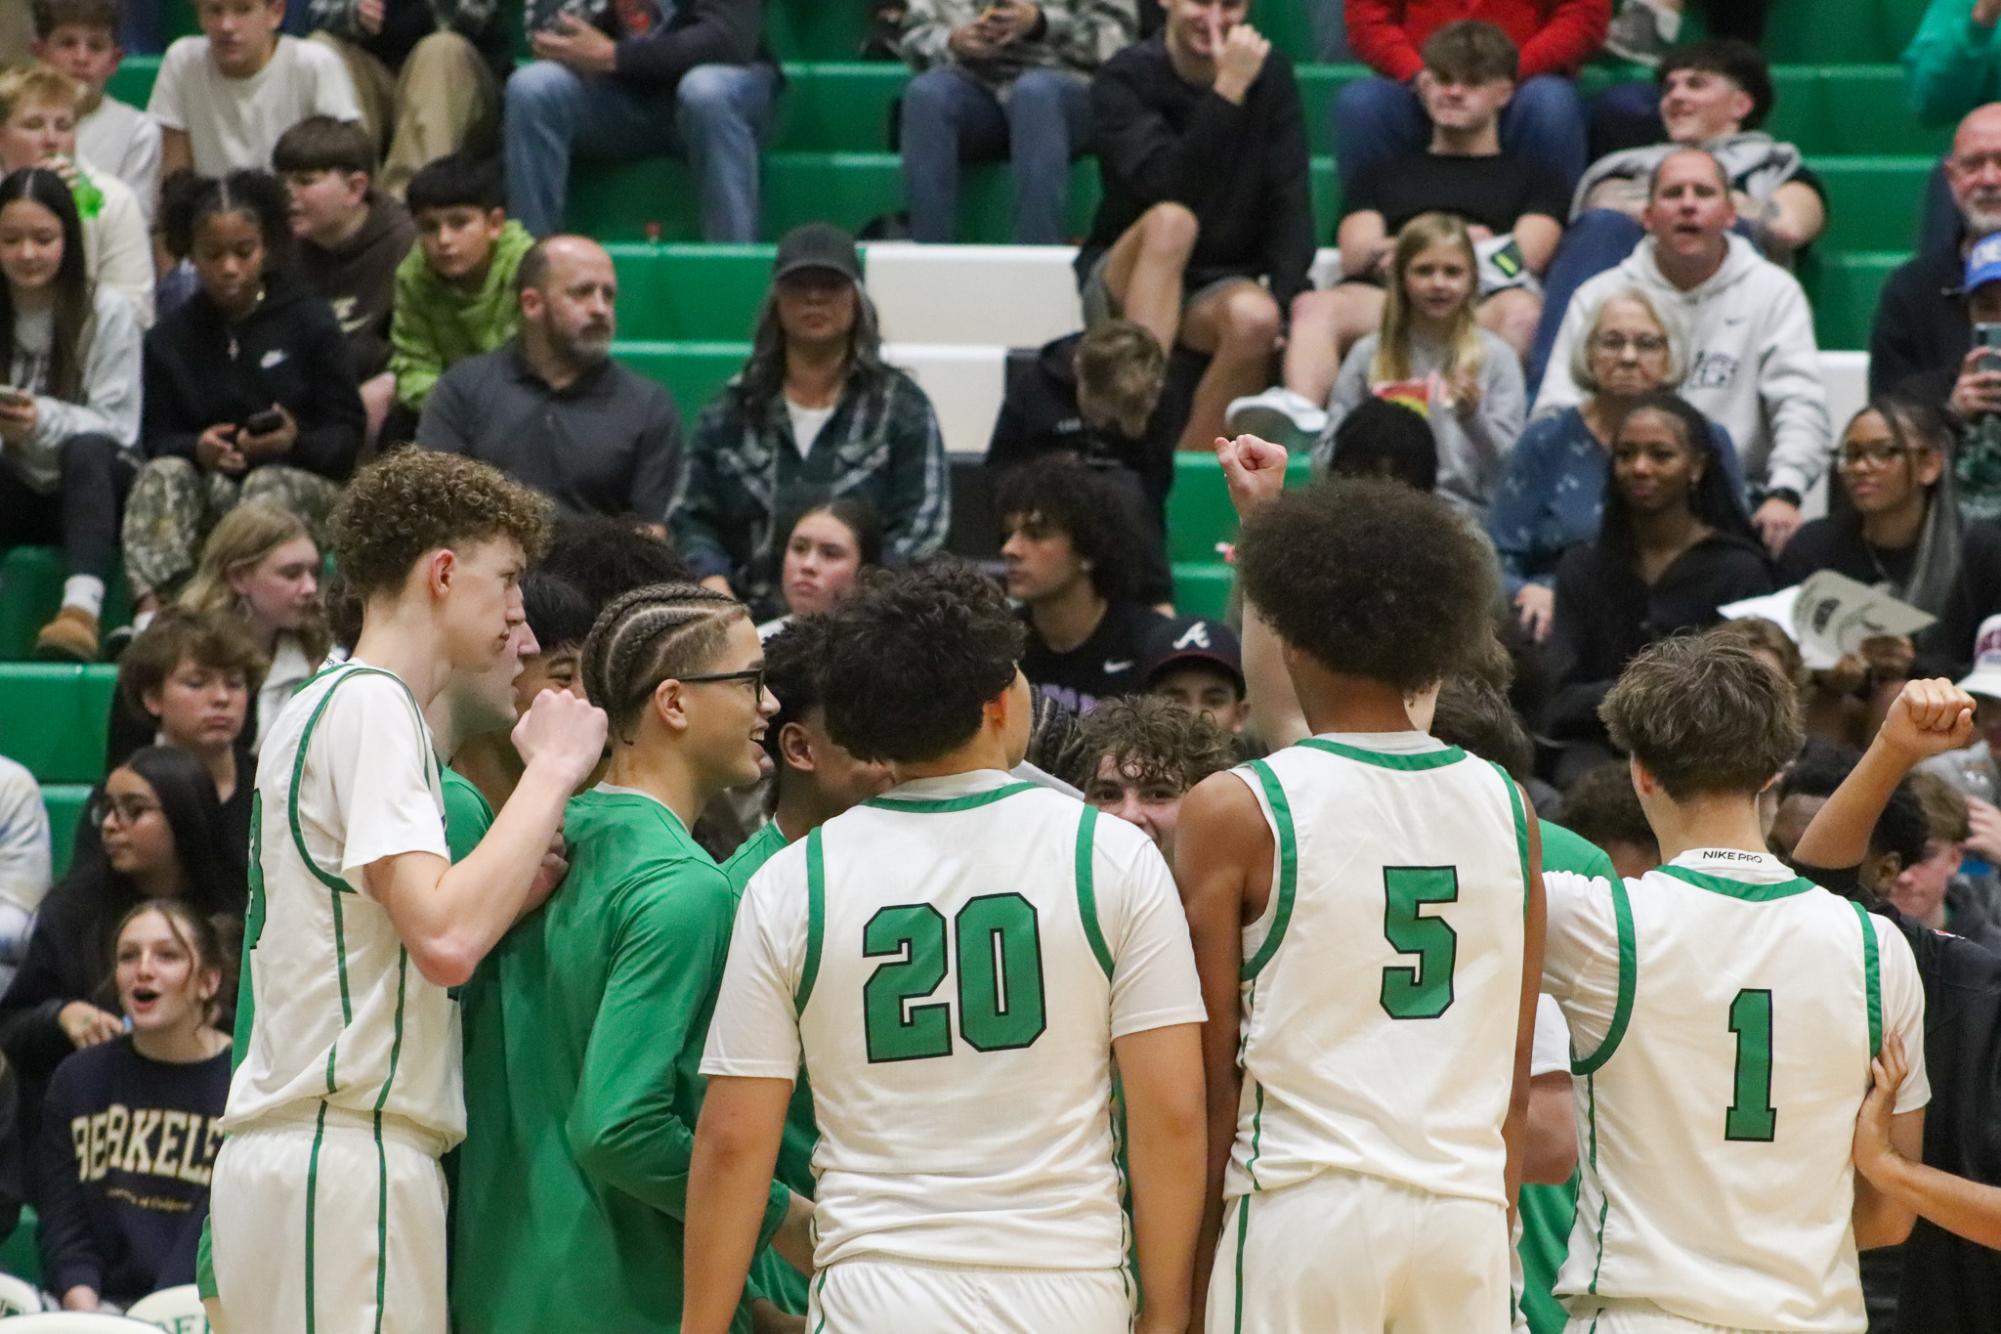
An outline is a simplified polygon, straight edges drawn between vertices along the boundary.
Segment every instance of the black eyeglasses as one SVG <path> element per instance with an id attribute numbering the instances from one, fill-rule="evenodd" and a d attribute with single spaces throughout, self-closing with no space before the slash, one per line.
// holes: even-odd
<path id="1" fill-rule="evenodd" d="M 121 825 L 132 825 L 152 813 L 162 809 L 159 804 L 137 797 L 116 797 L 100 794 L 90 805 L 85 816 L 87 823 L 93 826 L 101 825 L 115 817 Z"/>
<path id="2" fill-rule="evenodd" d="M 654 680 L 643 688 L 634 692 L 631 702 L 635 707 L 650 698 L 663 682 L 673 680 L 685 684 L 722 683 L 742 682 L 751 685 L 754 698 L 761 699 L 764 688 L 765 667 L 761 665 L 756 668 L 736 672 L 688 675 L 667 675 Z"/>
<path id="3" fill-rule="evenodd" d="M 1891 442 L 1875 443 L 1853 443 L 1845 445 L 1837 452 L 1836 458 L 1840 467 L 1850 469 L 1867 465 L 1881 467 L 1890 465 L 1906 454 L 1918 452 L 1914 449 Z"/>

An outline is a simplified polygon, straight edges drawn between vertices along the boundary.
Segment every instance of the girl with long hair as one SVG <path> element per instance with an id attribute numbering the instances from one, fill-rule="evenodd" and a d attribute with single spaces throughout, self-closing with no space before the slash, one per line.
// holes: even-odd
<path id="1" fill-rule="evenodd" d="M 1438 446 L 1438 495 L 1476 520 L 1484 517 L 1506 458 L 1522 428 L 1527 406 L 1519 358 L 1505 340 L 1477 325 L 1478 263 L 1474 245 L 1462 219 L 1433 211 L 1410 220 L 1398 235 L 1380 330 L 1356 343 L 1342 365 L 1328 407 L 1328 420 L 1315 453 L 1322 471 L 1332 466 L 1334 436 L 1343 418 L 1371 395 L 1400 401 L 1428 415 Z"/>
<path id="2" fill-rule="evenodd" d="M 851 588 L 864 571 L 882 564 L 883 527 L 871 504 L 857 497 L 843 496 L 809 503 L 786 523 L 779 587 L 786 613 L 757 627 L 761 638 L 774 632 L 793 617 L 826 611 Z"/>
<path id="3" fill-rule="evenodd" d="M 119 510 L 131 482 L 140 420 L 139 380 L 141 336 L 133 309 L 123 296 L 93 284 L 87 275 L 83 231 L 70 189 L 56 171 L 27 166 L 0 179 L 0 417 L 0 548 L 30 544 L 61 544 L 65 577 L 60 608 L 36 636 L 37 655 L 91 662 L 97 658 L 105 588 L 118 563 Z"/>

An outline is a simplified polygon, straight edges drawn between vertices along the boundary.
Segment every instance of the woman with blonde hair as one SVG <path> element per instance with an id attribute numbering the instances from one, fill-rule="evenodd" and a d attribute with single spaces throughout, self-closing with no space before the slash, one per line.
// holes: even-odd
<path id="1" fill-rule="evenodd" d="M 1500 559 L 1504 592 L 1515 609 L 1525 635 L 1536 642 L 1546 639 L 1553 619 L 1555 571 L 1564 552 L 1598 534 L 1611 465 L 1610 439 L 1628 406 L 1645 394 L 1675 391 L 1688 371 L 1688 335 L 1679 317 L 1642 288 L 1632 287 L 1610 291 L 1587 316 L 1586 335 L 1573 344 L 1571 374 L 1586 395 L 1577 406 L 1537 419 L 1524 430 L 1504 469 L 1486 526 Z M 1727 431 L 1712 421 L 1710 428 L 1718 462 L 1740 503 L 1744 492 L 1739 461 Z"/>
<path id="2" fill-rule="evenodd" d="M 1401 402 L 1427 415 L 1438 445 L 1438 495 L 1471 518 L 1483 518 L 1507 456 L 1521 430 L 1527 409 L 1520 361 L 1505 340 L 1477 326 L 1478 264 L 1473 242 L 1462 220 L 1436 211 L 1412 218 L 1398 235 L 1380 330 L 1356 343 L 1341 366 L 1328 407 L 1328 421 L 1315 452 L 1319 470 L 1332 467 L 1335 432 L 1348 413 L 1372 396 Z"/>
<path id="3" fill-rule="evenodd" d="M 331 641 L 319 592 L 321 554 L 304 521 L 291 511 L 261 503 L 247 503 L 230 510 L 217 524 L 206 541 L 197 570 L 178 599 L 181 605 L 199 611 L 232 615 L 239 618 L 271 662 L 255 701 L 255 751 L 265 732 L 291 696 L 326 658 Z"/>

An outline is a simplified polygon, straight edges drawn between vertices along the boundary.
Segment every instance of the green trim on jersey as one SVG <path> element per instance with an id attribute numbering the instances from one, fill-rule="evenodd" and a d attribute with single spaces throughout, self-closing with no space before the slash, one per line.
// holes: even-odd
<path id="1" fill-rule="evenodd" d="M 1769 884 L 1752 883 L 1671 865 L 1665 865 L 1658 868 L 1662 873 L 1695 887 L 1747 902 L 1769 902 L 1807 892 L 1817 887 L 1812 882 L 1800 877 Z"/>
<path id="2" fill-rule="evenodd" d="M 824 926 L 825 875 L 821 829 L 817 827 L 808 834 L 806 851 L 808 914 L 806 952 L 799 983 L 794 995 L 795 1015 L 802 1014 L 812 994 L 820 961 Z"/>
<path id="3" fill-rule="evenodd" d="M 1265 1089 L 1259 1082 L 1255 1087 L 1255 1099 L 1251 1143 L 1251 1153 L 1246 1164 L 1246 1172 L 1250 1179 L 1253 1192 L 1259 1191 L 1263 1188 L 1256 1178 L 1256 1163 L 1261 1154 L 1262 1113 L 1265 1097 Z"/>
<path id="4" fill-rule="evenodd" d="M 1000 787 L 959 797 L 939 799 L 904 799 L 884 796 L 870 799 L 863 804 L 871 807 L 913 814 L 934 814 L 955 812 L 979 808 L 1024 791 L 1033 790 L 1037 785 L 1027 782 L 1017 782 Z"/>
<path id="5" fill-rule="evenodd" d="M 314 1138 L 309 1158 L 305 1211 L 304 1264 L 305 1334 L 314 1334 L 316 1327 L 315 1302 L 315 1227 L 317 1176 L 320 1152 L 323 1140 L 327 1103 L 322 1099 L 317 1115 Z"/>
<path id="6" fill-rule="evenodd" d="M 1095 826 L 1099 813 L 1096 807 L 1085 805 L 1079 826 L 1075 852 L 1075 873 L 1076 891 L 1083 928 L 1093 954 L 1109 982 L 1113 978 L 1114 962 L 1102 932 L 1095 898 L 1093 861 Z"/>
<path id="7" fill-rule="evenodd" d="M 1872 1059 L 1880 1054 L 1882 1043 L 1882 1005 L 1879 946 L 1868 912 L 1862 905 L 1851 900 L 1850 905 L 1855 911 L 1861 927 L 1863 939 L 1863 954 L 1867 1000 L 1867 1016 L 1869 1049 Z"/>
<path id="8" fill-rule="evenodd" d="M 1522 794 L 1518 785 L 1501 765 L 1488 761 L 1503 784 L 1508 796 L 1515 830 L 1523 889 L 1523 905 L 1525 918 L 1529 907 L 1530 863 L 1527 818 Z"/>
<path id="9" fill-rule="evenodd" d="M 1619 982 L 1614 1014 L 1599 1048 L 1589 1058 L 1573 1058 L 1571 1066 L 1573 1075 L 1591 1076 L 1609 1060 L 1622 1040 L 1632 1015 L 1637 985 L 1637 944 L 1631 905 L 1624 880 L 1616 875 L 1609 880 L 1613 901 L 1618 948 Z"/>
<path id="10" fill-rule="evenodd" d="M 1298 854 L 1296 837 L 1288 800 L 1276 773 L 1262 760 L 1255 760 L 1247 766 L 1257 777 L 1271 810 L 1277 834 L 1279 857 L 1279 882 L 1272 888 L 1277 902 L 1270 931 L 1254 956 L 1242 964 L 1240 976 L 1244 980 L 1252 980 L 1271 959 L 1280 945 L 1292 913 L 1296 891 Z"/>
<path id="11" fill-rule="evenodd" d="M 823 1301 L 827 1271 L 823 1269 L 818 1273 L 814 1288 L 814 1296 Z M 821 1313 L 813 1328 L 812 1334 L 823 1334 L 826 1322 L 823 1306 Z"/>
<path id="12" fill-rule="evenodd" d="M 1385 769 L 1416 772 L 1442 768 L 1466 759 L 1466 752 L 1458 747 L 1448 746 L 1440 750 L 1415 753 L 1395 753 L 1374 751 L 1313 737 L 1300 741 L 1298 745 Z"/>
<path id="13" fill-rule="evenodd" d="M 1597 1181 L 1601 1200 L 1595 1244 L 1596 1252 L 1592 1276 L 1586 1293 L 1596 1296 L 1605 1250 L 1604 1242 L 1609 1205 L 1609 1191 L 1601 1177 Z M 1587 1073 L 1586 1081 L 1587 1115 L 1589 1143 L 1589 1161 L 1593 1175 L 1597 1178 L 1597 1141 L 1595 1107 L 1595 1078 Z"/>
<path id="14" fill-rule="evenodd" d="M 1237 1238 L 1234 1261 L 1235 1282 L 1233 1295 L 1234 1315 L 1234 1334 L 1243 1334 L 1244 1280 L 1244 1262 L 1248 1225 L 1248 1212 L 1251 1198 L 1248 1194 L 1240 1198 L 1238 1218 Z"/>

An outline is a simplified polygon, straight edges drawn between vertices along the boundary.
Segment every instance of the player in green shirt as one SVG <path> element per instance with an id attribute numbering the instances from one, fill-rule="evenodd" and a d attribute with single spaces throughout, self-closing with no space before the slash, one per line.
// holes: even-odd
<path id="1" fill-rule="evenodd" d="M 605 610 L 585 647 L 584 679 L 588 695 L 609 707 L 612 754 L 605 782 L 571 801 L 566 816 L 570 874 L 546 910 L 520 921 L 464 993 L 468 1137 L 461 1157 L 452 1302 L 456 1325 L 488 1334 L 536 1334 L 578 1324 L 630 1334 L 679 1329 L 686 1179 L 704 1084 L 697 1071 L 729 943 L 735 900 L 727 878 L 687 832 L 698 814 L 720 791 L 756 780 L 759 746 L 775 704 L 763 687 L 762 649 L 742 604 L 695 585 L 661 585 L 629 592 Z M 810 1202 L 773 1182 L 758 1239 L 809 1265 Z M 734 1328 L 751 1329 L 747 1308 Z"/>

